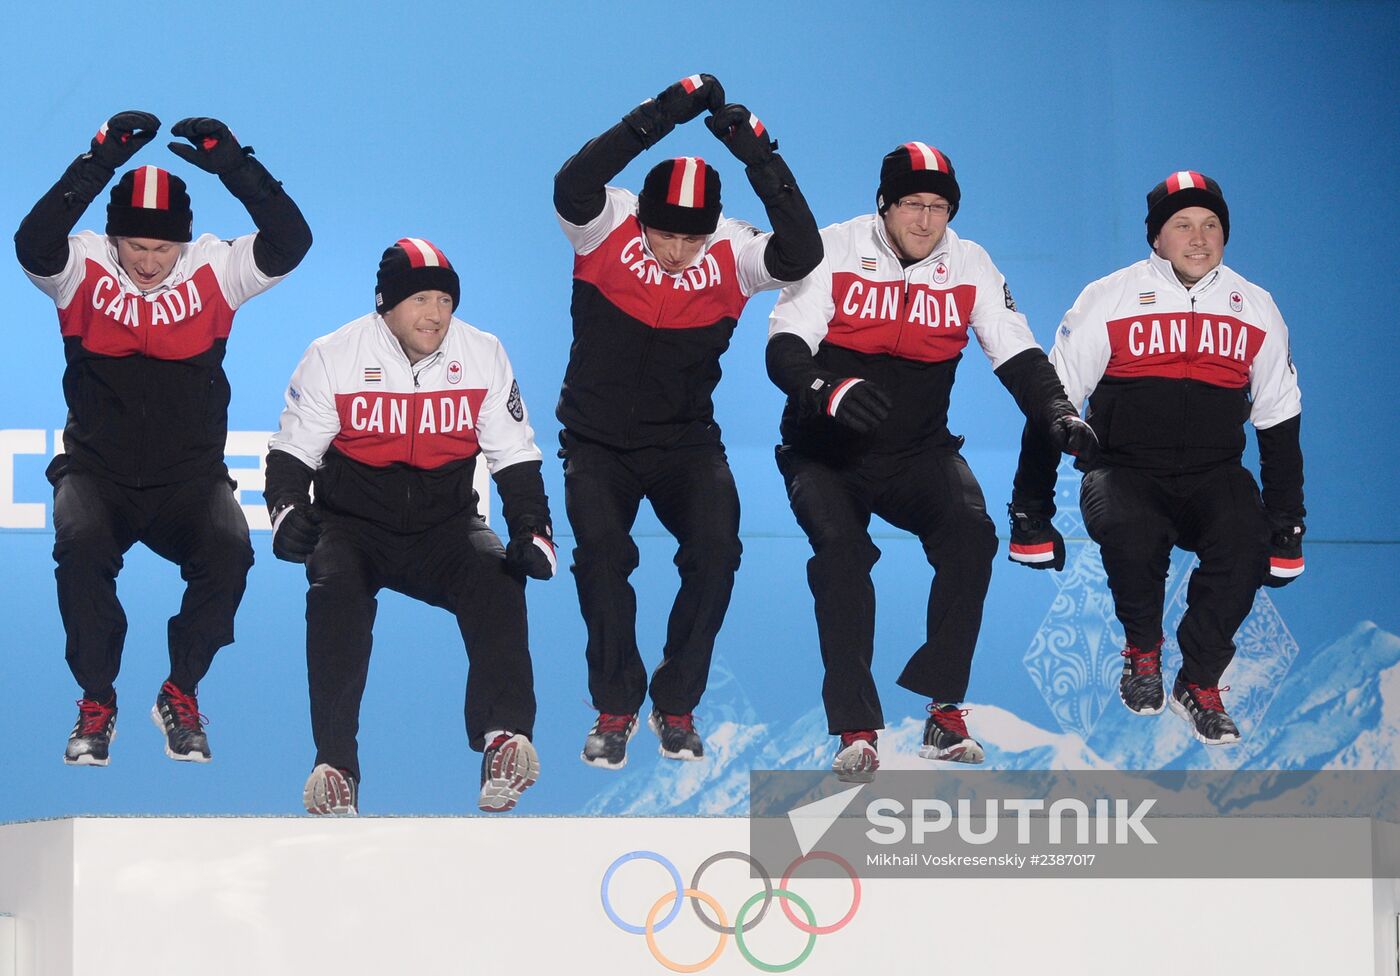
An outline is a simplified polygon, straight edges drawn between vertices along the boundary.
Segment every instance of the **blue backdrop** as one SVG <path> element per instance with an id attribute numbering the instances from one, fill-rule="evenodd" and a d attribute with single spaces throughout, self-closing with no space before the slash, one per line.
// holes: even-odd
<path id="1" fill-rule="evenodd" d="M 1207 754 L 1173 717 L 1132 720 L 1113 699 L 1121 636 L 1075 510 L 1072 475 L 1061 494 L 1073 565 L 1064 575 L 1033 574 L 998 559 L 970 694 L 970 724 L 1001 766 L 1395 766 L 1400 677 L 1395 370 L 1397 176 L 1400 7 L 1390 3 L 707 4 L 669 13 L 657 5 L 543 4 L 531 12 L 433 1 L 392 10 L 376 3 L 19 7 L 9 12 L 10 51 L 0 68 L 6 123 L 0 226 L 11 229 L 109 115 L 124 108 L 225 118 L 300 203 L 317 237 L 307 260 L 287 281 L 240 312 L 229 348 L 232 431 L 275 427 L 284 383 L 308 342 L 368 310 L 379 251 L 401 235 L 427 236 L 463 273 L 461 317 L 500 336 L 511 354 L 542 446 L 563 554 L 569 547 L 552 411 L 567 355 L 570 252 L 549 205 L 552 173 L 585 140 L 684 73 L 712 71 L 771 128 L 823 226 L 872 209 L 880 156 L 909 138 L 936 144 L 953 158 L 964 193 L 956 230 L 988 248 L 1043 344 L 1084 284 L 1144 256 L 1144 193 L 1170 171 L 1190 167 L 1218 178 L 1233 212 L 1228 263 L 1272 292 L 1289 324 L 1305 400 L 1309 570 L 1298 584 L 1260 597 L 1228 680 L 1247 741 Z M 0 397 L 0 550 L 5 561 L 0 649 L 0 820 L 85 812 L 295 813 L 311 754 L 302 648 L 302 570 L 273 559 L 263 531 L 237 634 L 200 690 L 216 760 L 206 768 L 170 764 L 143 713 L 165 674 L 164 628 L 181 594 L 177 568 L 137 548 L 118 584 L 131 622 L 120 688 L 123 711 L 110 769 L 66 769 L 59 759 L 77 692 L 63 662 L 43 467 L 64 417 L 61 350 L 53 308 L 11 262 L 0 277 L 8 355 Z M 528 589 L 545 774 L 521 812 L 740 811 L 750 766 L 809 766 L 828 762 L 806 556 L 771 457 L 781 399 L 762 372 L 769 294 L 751 303 L 728 354 L 716 404 L 743 501 L 745 560 L 699 719 L 712 747 L 708 763 L 661 765 L 645 732 L 622 775 L 589 770 L 575 759 L 588 723 L 581 624 L 570 574 Z M 476 765 L 461 736 L 462 646 L 448 615 L 387 593 L 382 599 L 362 732 L 365 812 L 453 813 L 474 809 Z M 929 570 L 915 541 L 879 526 L 877 664 L 893 724 L 883 740 L 911 764 L 921 704 L 892 681 L 921 638 Z M 1008 494 L 1020 423 L 1014 404 L 972 347 L 954 393 L 952 423 L 995 511 Z M 642 648 L 654 666 L 674 585 L 673 544 L 644 508 L 638 583 Z M 726 212 L 763 222 L 738 166 L 697 121 L 677 132 L 619 177 L 630 187 L 662 156 L 699 153 L 726 176 Z M 198 229 L 234 236 L 252 225 L 218 183 L 164 151 L 165 133 L 135 161 L 166 165 L 189 181 Z M 1179 616 L 1184 554 L 1174 567 L 1170 612 Z M 102 226 L 100 202 L 80 226 Z"/>

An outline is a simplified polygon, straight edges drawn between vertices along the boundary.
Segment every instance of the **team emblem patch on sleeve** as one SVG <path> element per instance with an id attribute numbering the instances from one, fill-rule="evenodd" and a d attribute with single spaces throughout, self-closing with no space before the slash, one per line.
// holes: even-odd
<path id="1" fill-rule="evenodd" d="M 1004 292 L 1004 299 L 1005 307 L 1012 311 L 1018 311 L 1014 300 L 1009 288 L 1009 284 L 1004 282 L 1003 286 Z"/>
<path id="2" fill-rule="evenodd" d="M 524 416 L 523 403 L 517 381 L 513 381 L 507 401 L 507 409 L 510 414 L 517 422 L 522 421 Z"/>

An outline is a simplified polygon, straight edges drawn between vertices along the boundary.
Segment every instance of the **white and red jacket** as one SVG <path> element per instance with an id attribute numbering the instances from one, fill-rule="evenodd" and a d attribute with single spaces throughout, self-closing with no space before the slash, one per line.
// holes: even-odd
<path id="1" fill-rule="evenodd" d="M 255 234 L 228 241 L 207 234 L 184 246 L 168 278 L 149 292 L 141 292 L 119 265 L 114 240 L 87 230 L 67 238 L 67 263 L 51 277 L 25 273 L 57 306 L 67 363 L 63 384 L 69 411 L 64 444 L 71 463 L 132 486 L 172 483 L 215 470 L 223 463 L 230 388 L 221 364 L 236 312 L 243 303 L 282 280 L 260 272 L 254 257 Z"/>
<path id="2" fill-rule="evenodd" d="M 572 432 L 619 449 L 717 441 L 711 396 L 721 376 L 719 360 L 751 295 L 787 284 L 769 273 L 764 256 L 772 235 L 742 221 L 722 217 L 691 266 L 675 275 L 665 272 L 650 251 L 637 216 L 637 197 L 629 191 L 608 185 L 602 210 L 584 225 L 573 224 L 560 215 L 560 224 L 574 249 L 573 342 L 557 412 L 558 419 Z"/>
<path id="3" fill-rule="evenodd" d="M 269 442 L 270 452 L 284 452 L 315 472 L 316 502 L 329 510 L 374 521 L 397 531 L 421 531 L 464 511 L 476 512 L 472 481 L 476 456 L 483 455 L 493 476 L 514 465 L 542 460 L 506 351 L 496 337 L 453 317 L 439 350 L 413 365 L 379 313 L 370 313 L 313 342 L 292 377 L 278 431 Z"/>
<path id="4" fill-rule="evenodd" d="M 883 220 L 874 213 L 822 229 L 825 258 L 810 276 L 785 288 L 770 317 L 770 337 L 788 333 L 802 338 L 813 353 L 815 367 L 837 376 L 859 377 L 881 386 L 894 402 L 888 418 L 870 435 L 855 435 L 824 417 L 805 417 L 792 397 L 782 417 L 783 442 L 817 454 L 842 453 L 842 447 L 883 452 L 958 443 L 947 430 L 947 412 L 956 366 L 970 337 L 974 336 L 995 370 L 1026 350 L 1038 349 L 1024 316 L 1016 310 L 1005 280 L 983 248 L 947 229 L 941 242 L 928 257 L 905 268 L 886 236 Z"/>
<path id="5" fill-rule="evenodd" d="M 1291 361 L 1287 328 L 1270 294 L 1222 264 L 1189 289 L 1178 280 L 1169 262 L 1155 254 L 1087 286 L 1060 323 L 1050 357 L 1073 404 L 1089 398 L 1088 420 L 1098 434 L 1104 463 L 1172 473 L 1188 473 L 1239 460 L 1244 446 L 1243 424 L 1247 419 L 1263 432 L 1300 416 L 1301 400 L 1296 371 Z"/>

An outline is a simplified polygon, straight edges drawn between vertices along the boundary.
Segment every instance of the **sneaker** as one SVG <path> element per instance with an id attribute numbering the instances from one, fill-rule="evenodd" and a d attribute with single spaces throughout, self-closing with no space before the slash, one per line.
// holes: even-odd
<path id="1" fill-rule="evenodd" d="M 1240 741 L 1241 736 L 1238 728 L 1224 708 L 1220 695 L 1230 687 L 1203 687 L 1183 681 L 1179 674 L 1175 681 L 1169 704 L 1173 712 L 1187 721 L 1191 726 L 1194 738 L 1207 745 L 1231 744 Z"/>
<path id="2" fill-rule="evenodd" d="M 617 714 L 601 712 L 587 735 L 581 758 L 584 762 L 602 768 L 615 770 L 625 767 L 627 760 L 627 745 L 637 730 L 637 716 L 633 714 Z"/>
<path id="3" fill-rule="evenodd" d="M 704 754 L 703 742 L 695 730 L 692 713 L 672 714 L 654 710 L 650 715 L 648 723 L 649 727 L 660 739 L 659 751 L 663 757 L 677 760 L 696 761 L 701 760 Z"/>
<path id="4" fill-rule="evenodd" d="M 312 815 L 357 816 L 357 781 L 348 771 L 323 763 L 316 765 L 304 785 L 303 800 L 306 811 Z"/>
<path id="5" fill-rule="evenodd" d="M 206 734 L 202 730 L 208 719 L 199 712 L 196 694 L 186 694 L 171 682 L 167 680 L 161 687 L 151 712 L 152 721 L 166 736 L 165 753 L 172 760 L 205 763 L 210 762 L 211 756 Z"/>
<path id="6" fill-rule="evenodd" d="M 832 761 L 832 768 L 841 782 L 866 783 L 873 781 L 875 772 L 880 767 L 876 745 L 878 736 L 872 729 L 840 733 L 841 748 Z"/>
<path id="7" fill-rule="evenodd" d="M 115 737 L 116 700 L 114 696 L 105 704 L 85 698 L 77 700 L 79 712 L 78 717 L 68 740 L 64 758 L 66 764 L 79 765 L 107 766 L 109 762 L 109 744 Z"/>
<path id="8" fill-rule="evenodd" d="M 1161 638 L 1152 649 L 1140 649 L 1130 644 L 1120 653 L 1124 661 L 1119 687 L 1120 698 L 1126 707 L 1136 714 L 1147 716 L 1160 714 L 1165 706 L 1165 695 L 1161 673 Z"/>
<path id="9" fill-rule="evenodd" d="M 919 750 L 920 758 L 970 763 L 982 763 L 985 757 L 983 747 L 969 735 L 963 717 L 970 711 L 954 705 L 940 706 L 933 702 L 928 707 L 929 717 L 926 721 L 922 745 Z"/>
<path id="10" fill-rule="evenodd" d="M 538 755 L 530 740 L 524 734 L 501 731 L 493 735 L 483 754 L 479 808 L 486 812 L 505 812 L 514 808 L 522 793 L 537 781 L 540 771 Z"/>

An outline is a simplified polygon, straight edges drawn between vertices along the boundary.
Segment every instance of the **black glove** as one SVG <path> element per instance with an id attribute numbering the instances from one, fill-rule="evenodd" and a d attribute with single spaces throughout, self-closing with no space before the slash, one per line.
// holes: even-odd
<path id="1" fill-rule="evenodd" d="M 857 377 L 836 378 L 817 376 L 802 392 L 806 411 L 830 417 L 859 433 L 868 433 L 880 425 L 888 415 L 893 403 L 881 388 L 870 382 Z"/>
<path id="2" fill-rule="evenodd" d="M 1036 569 L 1062 571 L 1065 564 L 1065 543 L 1062 535 L 1054 526 L 1049 516 L 1030 506 L 1013 503 L 1008 505 L 1011 530 L 1009 557 L 1011 561 Z"/>
<path id="3" fill-rule="evenodd" d="M 675 126 L 692 120 L 707 108 L 713 112 L 724 105 L 724 89 L 713 75 L 703 73 L 684 78 L 664 90 L 653 99 L 649 99 L 624 116 L 623 120 L 634 132 L 645 148 L 650 148 L 667 135 Z"/>
<path id="4" fill-rule="evenodd" d="M 1270 519 L 1273 526 L 1270 542 L 1269 564 L 1263 580 L 1263 585 L 1276 588 L 1286 586 L 1304 572 L 1304 561 L 1302 547 L 1302 539 L 1306 529 L 1300 520 Z"/>
<path id="5" fill-rule="evenodd" d="M 748 167 L 762 167 L 771 161 L 778 144 L 769 135 L 765 127 L 745 106 L 738 104 L 728 104 L 705 120 L 706 125 L 714 135 L 724 143 L 734 156 Z"/>
<path id="6" fill-rule="evenodd" d="M 321 533 L 321 515 L 310 505 L 303 501 L 281 507 L 273 517 L 273 552 L 277 558 L 296 563 L 304 563 L 314 551 Z"/>
<path id="7" fill-rule="evenodd" d="M 547 525 L 542 528 L 523 530 L 512 536 L 506 550 L 506 565 L 509 572 L 518 577 L 526 576 L 540 580 L 548 580 L 554 576 L 557 564 L 551 529 Z"/>
<path id="8" fill-rule="evenodd" d="M 125 111 L 112 116 L 99 130 L 91 142 L 90 155 L 99 164 L 114 171 L 126 164 L 141 148 L 154 138 L 160 127 L 160 120 L 152 114 L 138 111 Z"/>
<path id="9" fill-rule="evenodd" d="M 171 151 L 188 162 L 210 173 L 221 176 L 231 173 L 242 167 L 253 150 L 241 146 L 226 125 L 215 118 L 183 118 L 172 127 L 171 134 L 190 140 L 193 146 L 171 141 L 168 146 Z"/>
<path id="10" fill-rule="evenodd" d="M 1063 414 L 1052 421 L 1049 426 L 1050 437 L 1059 451 L 1072 455 L 1085 465 L 1092 465 L 1099 452 L 1099 442 L 1091 426 L 1073 412 Z"/>

